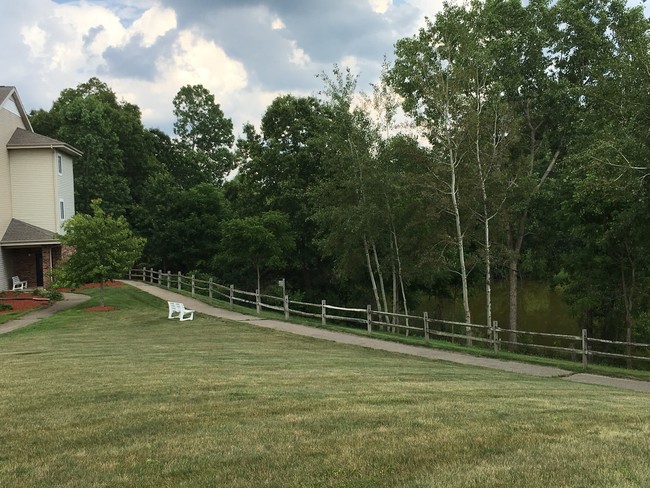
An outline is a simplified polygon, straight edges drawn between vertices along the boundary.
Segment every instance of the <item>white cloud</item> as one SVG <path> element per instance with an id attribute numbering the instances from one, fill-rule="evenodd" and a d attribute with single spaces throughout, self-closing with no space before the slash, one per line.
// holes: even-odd
<path id="1" fill-rule="evenodd" d="M 358 58 L 354 56 L 349 55 L 343 57 L 338 64 L 342 67 L 349 68 L 351 72 L 356 74 L 359 73 L 359 63 Z"/>
<path id="2" fill-rule="evenodd" d="M 286 28 L 286 26 L 282 20 L 278 17 L 273 20 L 271 25 L 273 30 L 281 30 Z"/>
<path id="3" fill-rule="evenodd" d="M 45 50 L 47 38 L 47 33 L 37 25 L 34 24 L 30 26 L 25 26 L 20 30 L 23 41 L 29 48 L 31 56 L 35 58 L 41 57 L 45 54 Z"/>
<path id="4" fill-rule="evenodd" d="M 167 53 L 156 61 L 158 76 L 154 81 L 116 79 L 106 79 L 111 87 L 124 99 L 139 106 L 141 110 L 145 126 L 156 126 L 168 131 L 171 127 L 172 109 L 172 100 L 182 86 L 189 84 L 201 84 L 213 94 L 217 102 L 228 100 L 246 88 L 248 83 L 246 70 L 240 62 L 230 59 L 218 45 L 191 31 L 181 31 L 173 47 L 173 53 Z M 233 116 L 226 111 L 226 116 Z"/>
<path id="5" fill-rule="evenodd" d="M 295 40 L 290 42 L 291 48 L 290 59 L 289 57 L 291 63 L 301 66 L 305 66 L 311 61 L 310 57 L 303 49 L 299 47 Z"/>
<path id="6" fill-rule="evenodd" d="M 374 12 L 383 14 L 384 13 L 389 9 L 392 4 L 392 0 L 368 0 L 371 7 Z"/>
<path id="7" fill-rule="evenodd" d="M 163 80 L 175 80 L 179 87 L 186 84 L 202 84 L 217 95 L 226 95 L 236 90 L 245 88 L 247 84 L 247 76 L 245 68 L 240 62 L 230 59 L 223 50 L 212 41 L 206 39 L 191 31 L 181 31 L 174 46 L 174 51 L 170 59 L 161 59 L 158 63 L 158 68 Z"/>
<path id="8" fill-rule="evenodd" d="M 176 28 L 177 24 L 176 14 L 173 9 L 164 8 L 156 5 L 144 12 L 144 14 L 134 22 L 129 30 L 129 35 L 142 35 L 142 41 L 141 45 L 144 47 L 149 47 L 153 45 L 157 39 L 171 30 Z"/>

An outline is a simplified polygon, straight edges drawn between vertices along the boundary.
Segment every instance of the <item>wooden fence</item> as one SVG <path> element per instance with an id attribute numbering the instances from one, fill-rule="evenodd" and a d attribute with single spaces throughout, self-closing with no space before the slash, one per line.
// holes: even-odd
<path id="1" fill-rule="evenodd" d="M 495 320 L 491 325 L 473 324 L 430 318 L 427 312 L 419 316 L 372 310 L 369 304 L 365 309 L 341 307 L 329 304 L 324 300 L 319 304 L 290 300 L 288 295 L 281 297 L 235 289 L 234 285 L 226 286 L 211 280 L 201 280 L 192 275 L 188 276 L 154 269 L 141 268 L 131 270 L 128 276 L 130 280 L 137 279 L 181 292 L 188 292 L 192 296 L 200 295 L 210 299 L 228 302 L 231 307 L 236 304 L 255 308 L 258 315 L 263 310 L 272 310 L 283 314 L 286 320 L 292 315 L 320 319 L 321 325 L 326 325 L 328 320 L 337 323 L 345 323 L 364 328 L 370 333 L 379 331 L 421 337 L 427 342 L 434 337 L 453 342 L 462 341 L 469 345 L 476 343 L 493 349 L 496 354 L 505 346 L 552 352 L 579 361 L 586 367 L 591 358 L 600 357 L 625 360 L 629 368 L 632 361 L 650 361 L 650 344 L 605 340 L 588 337 L 587 330 L 583 328 L 581 336 L 544 333 L 520 330 L 501 329 Z M 546 344 L 535 343 L 536 338 L 545 339 Z M 516 335 L 517 341 L 509 341 L 510 335 Z M 616 352 L 616 348 L 625 349 L 624 353 Z M 519 338 L 528 338 L 524 342 Z M 554 344 L 548 345 L 550 339 Z"/>

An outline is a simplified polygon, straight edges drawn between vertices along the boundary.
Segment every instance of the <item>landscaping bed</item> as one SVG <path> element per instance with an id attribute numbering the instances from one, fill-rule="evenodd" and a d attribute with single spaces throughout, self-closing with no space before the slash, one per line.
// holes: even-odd
<path id="1" fill-rule="evenodd" d="M 8 291 L 6 292 L 0 293 L 0 314 L 4 314 L 14 312 L 28 310 L 38 308 L 49 305 L 49 299 L 29 292 L 16 292 Z M 11 309 L 6 309 L 1 305 L 9 305 Z"/>

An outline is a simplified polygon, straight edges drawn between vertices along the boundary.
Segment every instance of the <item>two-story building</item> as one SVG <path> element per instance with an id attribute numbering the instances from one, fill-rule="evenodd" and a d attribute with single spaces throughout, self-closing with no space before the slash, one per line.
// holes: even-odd
<path id="1" fill-rule="evenodd" d="M 0 86 L 0 291 L 10 288 L 11 276 L 17 276 L 28 282 L 28 287 L 47 287 L 49 283 L 49 271 L 62 257 L 62 247 L 55 235 L 62 232 L 62 224 L 74 214 L 73 158 L 81 156 L 81 152 L 69 145 L 54 139 L 37 134 L 33 131 L 26 112 L 15 88 L 10 86 Z"/>

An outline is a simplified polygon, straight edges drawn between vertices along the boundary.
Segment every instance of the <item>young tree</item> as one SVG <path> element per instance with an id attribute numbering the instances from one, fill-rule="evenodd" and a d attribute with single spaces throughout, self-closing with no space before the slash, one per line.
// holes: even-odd
<path id="1" fill-rule="evenodd" d="M 91 202 L 92 215 L 78 213 L 64 223 L 64 234 L 58 237 L 62 244 L 73 247 L 75 251 L 67 260 L 63 261 L 59 270 L 64 280 L 74 283 L 100 282 L 100 304 L 104 306 L 104 284 L 107 279 L 113 279 L 125 274 L 140 256 L 145 243 L 145 239 L 134 236 L 125 218 L 121 216 L 115 218 L 105 213 L 101 206 L 101 200 L 96 199 Z"/>

